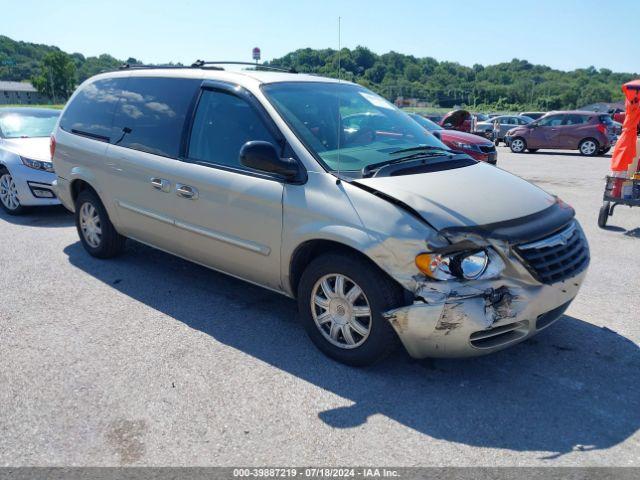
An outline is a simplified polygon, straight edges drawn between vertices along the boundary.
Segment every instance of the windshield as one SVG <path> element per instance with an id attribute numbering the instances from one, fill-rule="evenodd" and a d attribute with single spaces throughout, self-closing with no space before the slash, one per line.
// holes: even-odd
<path id="1" fill-rule="evenodd" d="M 56 110 L 34 110 L 32 111 L 23 111 L 19 112 L 15 111 L 4 112 L 0 112 L 0 136 L 7 138 L 46 137 L 50 136 L 54 128 L 60 112 Z"/>
<path id="2" fill-rule="evenodd" d="M 443 130 L 443 127 L 428 119 L 418 114 L 413 113 L 408 115 L 424 128 L 430 132 L 439 130 Z"/>
<path id="3" fill-rule="evenodd" d="M 284 82 L 264 85 L 263 92 L 300 139 L 324 164 L 330 170 L 360 170 L 367 166 L 401 156 L 397 151 L 420 146 L 429 146 L 450 150 L 444 144 L 385 99 L 360 86 L 346 83 L 304 82 Z"/>

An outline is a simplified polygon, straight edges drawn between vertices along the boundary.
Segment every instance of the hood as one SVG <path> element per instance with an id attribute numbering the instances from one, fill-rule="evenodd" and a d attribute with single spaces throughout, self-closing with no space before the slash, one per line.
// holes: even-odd
<path id="1" fill-rule="evenodd" d="M 471 115 L 468 111 L 464 110 L 456 110 L 448 113 L 441 119 L 440 125 L 450 124 L 453 128 L 460 127 L 464 124 L 465 121 L 471 121 Z"/>
<path id="2" fill-rule="evenodd" d="M 483 225 L 515 219 L 542 211 L 555 203 L 555 198 L 536 186 L 499 168 L 480 162 L 471 166 L 447 170 L 403 176 L 364 178 L 356 181 L 401 201 L 413 208 L 426 220 L 437 229 Z"/>
<path id="3" fill-rule="evenodd" d="M 442 140 L 447 141 L 454 141 L 476 145 L 493 145 L 488 140 L 480 136 L 469 133 L 459 131 L 451 130 L 438 130 L 439 133 Z"/>
<path id="4" fill-rule="evenodd" d="M 1 144 L 3 148 L 24 157 L 42 161 L 50 161 L 50 137 L 35 137 L 33 138 L 19 138 L 3 139 Z"/>

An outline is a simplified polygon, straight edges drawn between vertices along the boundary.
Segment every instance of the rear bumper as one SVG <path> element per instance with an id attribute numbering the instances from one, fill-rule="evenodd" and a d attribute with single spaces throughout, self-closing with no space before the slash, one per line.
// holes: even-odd
<path id="1" fill-rule="evenodd" d="M 70 188 L 70 182 L 63 178 L 58 176 L 52 183 L 52 187 L 54 191 L 60 202 L 65 208 L 71 212 L 74 212 L 74 206 Z"/>

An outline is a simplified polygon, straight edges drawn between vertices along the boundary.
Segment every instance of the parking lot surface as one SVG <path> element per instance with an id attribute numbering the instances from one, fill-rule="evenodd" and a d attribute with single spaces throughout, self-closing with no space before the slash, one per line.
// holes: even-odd
<path id="1" fill-rule="evenodd" d="M 125 255 L 109 262 L 90 258 L 80 246 L 71 215 L 61 208 L 45 209 L 17 219 L 0 212 L 0 465 L 254 465 L 494 466 L 505 465 L 640 465 L 640 208 L 618 207 L 606 231 L 595 225 L 610 157 L 584 158 L 571 151 L 515 155 L 500 146 L 498 166 L 534 182 L 573 205 L 590 241 L 592 262 L 586 282 L 574 303 L 556 324 L 529 341 L 491 356 L 464 360 L 411 360 L 402 350 L 374 368 L 353 369 L 331 361 L 315 349 L 297 322 L 294 301 L 131 241 Z"/>

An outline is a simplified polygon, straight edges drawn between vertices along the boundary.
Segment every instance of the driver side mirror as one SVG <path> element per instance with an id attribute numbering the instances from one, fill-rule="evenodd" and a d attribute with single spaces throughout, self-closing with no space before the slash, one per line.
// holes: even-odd
<path id="1" fill-rule="evenodd" d="M 275 174 L 282 177 L 287 180 L 302 180 L 303 173 L 297 162 L 291 158 L 281 158 L 276 148 L 272 143 L 264 141 L 249 141 L 241 147 L 239 158 L 240 164 L 254 170 L 266 173 Z"/>

